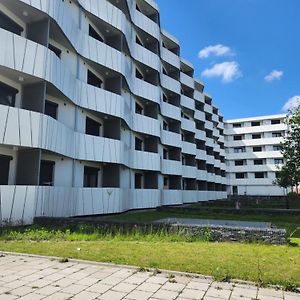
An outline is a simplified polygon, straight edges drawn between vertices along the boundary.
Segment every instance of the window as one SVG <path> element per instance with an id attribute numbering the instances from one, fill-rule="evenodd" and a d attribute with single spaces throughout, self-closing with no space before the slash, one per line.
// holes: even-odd
<path id="1" fill-rule="evenodd" d="M 141 138 L 135 137 L 135 150 L 142 151 L 143 151 L 143 140 L 139 139 Z"/>
<path id="2" fill-rule="evenodd" d="M 15 99 L 16 95 L 18 92 L 18 90 L 11 87 L 7 85 L 2 82 L 0 82 L 0 104 L 14 107 L 15 105 Z"/>
<path id="3" fill-rule="evenodd" d="M 101 88 L 103 83 L 103 81 L 99 78 L 92 72 L 89 69 L 87 72 L 87 83 L 96 87 Z"/>
<path id="4" fill-rule="evenodd" d="M 55 119 L 57 119 L 57 116 L 58 104 L 55 103 L 47 100 L 45 102 L 45 108 L 44 113 L 49 116 Z"/>
<path id="5" fill-rule="evenodd" d="M 182 112 L 181 113 L 181 117 L 185 119 L 189 120 L 189 117 L 185 114 Z"/>
<path id="6" fill-rule="evenodd" d="M 93 188 L 98 187 L 98 174 L 99 170 L 98 168 L 90 167 L 85 166 L 84 169 L 84 180 L 83 185 L 84 187 L 88 187 Z"/>
<path id="7" fill-rule="evenodd" d="M 24 29 L 20 26 L 14 21 L 4 14 L 4 13 L 0 11 L 0 27 L 15 34 L 20 35 L 22 33 Z"/>
<path id="8" fill-rule="evenodd" d="M 254 165 L 263 165 L 263 160 L 261 159 L 255 159 L 254 161 Z"/>
<path id="9" fill-rule="evenodd" d="M 163 102 L 164 102 L 168 103 L 168 99 L 164 93 L 163 95 Z"/>
<path id="10" fill-rule="evenodd" d="M 273 132 L 272 135 L 272 137 L 282 137 L 282 136 L 281 132 Z"/>
<path id="11" fill-rule="evenodd" d="M 261 139 L 261 134 L 252 134 L 252 139 Z"/>
<path id="12" fill-rule="evenodd" d="M 136 38 L 136 43 L 141 46 L 143 46 L 143 45 L 139 37 L 137 35 Z"/>
<path id="13" fill-rule="evenodd" d="M 60 49 L 49 43 L 48 46 L 49 49 L 55 53 L 55 55 L 59 58 L 61 58 L 61 55 L 62 51 Z"/>
<path id="14" fill-rule="evenodd" d="M 143 175 L 140 173 L 135 173 L 135 189 L 142 189 L 143 187 Z"/>
<path id="15" fill-rule="evenodd" d="M 8 185 L 9 171 L 10 166 L 10 162 L 12 159 L 12 157 L 8 156 L 0 155 L 0 185 Z"/>
<path id="16" fill-rule="evenodd" d="M 262 152 L 262 147 L 258 146 L 254 147 L 253 148 L 253 152 Z"/>
<path id="17" fill-rule="evenodd" d="M 241 128 L 242 126 L 242 124 L 240 123 L 233 123 L 233 128 Z"/>
<path id="18" fill-rule="evenodd" d="M 282 149 L 283 148 L 279 145 L 274 145 L 273 147 L 273 151 L 281 151 Z"/>
<path id="19" fill-rule="evenodd" d="M 236 173 L 235 175 L 236 179 L 242 179 L 246 178 L 246 177 L 245 173 Z"/>
<path id="20" fill-rule="evenodd" d="M 163 151 L 163 159 L 168 159 L 168 150 L 164 148 Z"/>
<path id="21" fill-rule="evenodd" d="M 251 125 L 252 127 L 259 126 L 261 125 L 259 121 L 254 121 L 250 123 L 252 124 Z"/>
<path id="22" fill-rule="evenodd" d="M 235 160 L 235 166 L 243 166 L 244 164 L 244 160 Z"/>
<path id="23" fill-rule="evenodd" d="M 143 108 L 140 104 L 136 102 L 135 105 L 135 113 L 137 114 L 141 114 L 142 116 L 143 112 Z"/>
<path id="24" fill-rule="evenodd" d="M 255 172 L 255 177 L 256 179 L 265 178 L 265 173 L 263 172 Z"/>
<path id="25" fill-rule="evenodd" d="M 284 163 L 283 159 L 274 159 L 274 164 L 279 165 L 279 164 L 283 164 Z"/>
<path id="26" fill-rule="evenodd" d="M 237 141 L 242 140 L 242 136 L 240 135 L 234 135 L 234 138 L 233 136 L 234 141 Z"/>
<path id="27" fill-rule="evenodd" d="M 137 69 L 136 70 L 136 78 L 143 80 L 144 78 L 140 71 Z"/>
<path id="28" fill-rule="evenodd" d="M 245 147 L 238 147 L 234 148 L 234 153 L 241 153 L 245 152 Z"/>
<path id="29" fill-rule="evenodd" d="M 88 117 L 86 117 L 86 129 L 85 133 L 89 135 L 98 136 L 100 136 L 100 130 L 101 124 L 94 120 Z"/>
<path id="30" fill-rule="evenodd" d="M 281 120 L 279 119 L 273 119 L 272 121 L 271 119 L 271 123 L 272 125 L 281 124 Z"/>
<path id="31" fill-rule="evenodd" d="M 95 29 L 90 25 L 89 26 L 89 36 L 90 36 L 97 40 L 101 42 L 104 42 L 103 38 L 99 35 Z"/>
<path id="32" fill-rule="evenodd" d="M 165 121 L 163 121 L 163 130 L 168 130 L 168 123 Z"/>
<path id="33" fill-rule="evenodd" d="M 51 161 L 42 160 L 40 166 L 40 176 L 39 185 L 44 186 L 53 186 L 53 177 L 55 162 Z"/>

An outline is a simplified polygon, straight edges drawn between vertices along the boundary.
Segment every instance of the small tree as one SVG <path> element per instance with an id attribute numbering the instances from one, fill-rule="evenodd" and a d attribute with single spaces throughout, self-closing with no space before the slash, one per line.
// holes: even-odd
<path id="1" fill-rule="evenodd" d="M 279 172 L 279 179 L 277 182 L 278 185 L 284 187 L 281 184 L 287 185 L 289 187 L 294 187 L 298 193 L 298 188 L 300 181 L 300 104 L 296 109 L 292 110 L 287 117 L 286 122 L 288 129 L 287 133 L 282 144 L 282 152 L 284 160 L 284 165 L 282 168 L 282 173 Z"/>

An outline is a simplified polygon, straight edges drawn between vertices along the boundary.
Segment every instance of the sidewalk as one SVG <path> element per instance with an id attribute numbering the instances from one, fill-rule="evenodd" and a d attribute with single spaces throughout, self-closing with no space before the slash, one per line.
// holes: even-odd
<path id="1" fill-rule="evenodd" d="M 60 262 L 56 259 L 36 256 L 9 254 L 5 253 L 0 258 L 0 299 L 11 300 L 11 299 L 28 300 L 51 299 L 51 300 L 76 299 L 88 300 L 95 299 L 115 300 L 122 299 L 140 300 L 149 299 L 173 299 L 184 300 L 199 299 L 212 300 L 216 299 L 247 300 L 257 299 L 264 300 L 277 300 L 281 299 L 290 300 L 300 300 L 300 294 L 271 289 L 258 288 L 251 284 L 235 283 L 223 283 L 215 282 L 210 278 L 202 276 L 183 274 L 172 271 L 168 272 L 156 273 L 149 271 L 137 270 L 136 268 L 107 264 L 93 263 L 80 261 Z"/>

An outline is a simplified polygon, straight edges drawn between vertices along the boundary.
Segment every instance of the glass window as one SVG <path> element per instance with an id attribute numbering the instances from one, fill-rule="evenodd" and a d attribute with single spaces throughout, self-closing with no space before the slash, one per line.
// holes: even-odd
<path id="1" fill-rule="evenodd" d="M 257 147 L 253 147 L 253 152 L 262 152 L 262 147 L 258 146 Z"/>
<path id="2" fill-rule="evenodd" d="M 85 166 L 84 169 L 84 181 L 83 186 L 85 187 L 89 187 L 93 188 L 98 187 L 98 174 L 99 170 L 98 168 L 90 167 Z"/>
<path id="3" fill-rule="evenodd" d="M 281 151 L 282 149 L 283 148 L 279 145 L 274 145 L 273 147 L 273 151 Z"/>
<path id="4" fill-rule="evenodd" d="M 280 132 L 273 132 L 272 135 L 272 137 L 282 137 L 282 133 Z"/>
<path id="5" fill-rule="evenodd" d="M 102 38 L 97 32 L 90 24 L 89 26 L 89 36 L 90 36 L 97 40 L 101 42 L 105 42 L 104 41 Z"/>
<path id="6" fill-rule="evenodd" d="M 273 119 L 275 120 L 271 120 L 271 124 L 274 125 L 282 123 L 281 122 L 281 120 L 279 119 Z"/>
<path id="7" fill-rule="evenodd" d="M 255 178 L 257 179 L 261 178 L 265 178 L 265 176 L 264 172 L 255 172 Z"/>
<path id="8" fill-rule="evenodd" d="M 142 115 L 143 113 L 143 108 L 140 104 L 136 102 L 135 105 L 135 113 L 140 114 Z"/>
<path id="9" fill-rule="evenodd" d="M 274 164 L 278 165 L 279 164 L 283 164 L 284 163 L 283 159 L 274 159 Z"/>
<path id="10" fill-rule="evenodd" d="M 252 139 L 261 139 L 261 134 L 252 134 Z"/>
<path id="11" fill-rule="evenodd" d="M 242 136 L 240 135 L 235 135 L 233 139 L 235 140 L 233 141 L 237 141 L 242 140 Z"/>
<path id="12" fill-rule="evenodd" d="M 241 128 L 242 126 L 242 124 L 240 123 L 233 123 L 233 128 Z"/>
<path id="13" fill-rule="evenodd" d="M 48 46 L 49 49 L 55 53 L 55 55 L 59 58 L 61 58 L 61 55 L 62 51 L 60 49 L 49 43 Z"/>
<path id="14" fill-rule="evenodd" d="M 96 136 L 100 136 L 100 130 L 101 124 L 94 120 L 88 117 L 86 117 L 86 134 Z"/>
<path id="15" fill-rule="evenodd" d="M 254 165 L 263 165 L 263 160 L 261 159 L 258 159 L 254 160 Z"/>
<path id="16" fill-rule="evenodd" d="M 240 166 L 244 165 L 244 160 L 235 160 L 235 166 Z"/>
<path id="17" fill-rule="evenodd" d="M 256 126 L 260 126 L 261 125 L 259 121 L 255 121 L 251 122 L 251 124 L 252 127 Z"/>
<path id="18" fill-rule="evenodd" d="M 135 150 L 142 151 L 143 151 L 143 142 L 140 138 L 136 137 L 135 138 Z"/>
<path id="19" fill-rule="evenodd" d="M 51 161 L 42 160 L 40 166 L 40 180 L 39 184 L 42 186 L 53 186 L 53 178 L 55 162 Z"/>
<path id="20" fill-rule="evenodd" d="M 236 174 L 236 179 L 242 179 L 246 178 L 245 173 L 236 173 L 235 176 Z"/>
<path id="21" fill-rule="evenodd" d="M 15 98 L 18 91 L 17 89 L 10 87 L 12 86 L 7 85 L 2 82 L 0 82 L 0 104 L 14 107 L 15 105 Z"/>
<path id="22" fill-rule="evenodd" d="M 45 111 L 44 113 L 49 116 L 55 119 L 57 119 L 57 116 L 58 104 L 55 103 L 48 100 L 46 100 L 45 103 Z"/>

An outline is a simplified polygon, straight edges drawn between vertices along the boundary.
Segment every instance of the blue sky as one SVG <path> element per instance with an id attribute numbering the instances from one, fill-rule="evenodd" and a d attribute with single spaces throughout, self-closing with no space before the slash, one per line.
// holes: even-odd
<path id="1" fill-rule="evenodd" d="M 300 103 L 300 50 L 300 0 L 156 0 L 160 8 L 161 24 L 164 29 L 179 39 L 181 47 L 181 56 L 194 64 L 196 77 L 204 81 L 205 85 L 205 91 L 212 96 L 214 101 L 226 119 L 282 113 L 282 108 L 287 101 L 291 104 Z"/>

